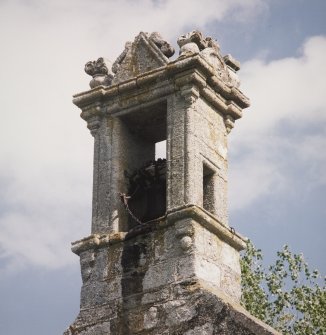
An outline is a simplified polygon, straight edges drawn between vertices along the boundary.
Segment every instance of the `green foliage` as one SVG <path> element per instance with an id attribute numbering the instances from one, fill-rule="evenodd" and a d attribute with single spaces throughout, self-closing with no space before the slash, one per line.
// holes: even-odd
<path id="1" fill-rule="evenodd" d="M 267 272 L 262 265 L 263 259 L 261 250 L 255 248 L 249 240 L 246 251 L 241 258 L 242 282 L 242 294 L 241 303 L 250 313 L 268 324 L 285 335 L 326 335 L 326 278 L 322 279 L 318 271 L 310 271 L 307 264 L 304 259 L 302 254 L 294 254 L 289 250 L 288 246 L 284 246 L 282 250 L 277 253 L 277 258 L 274 264 L 269 267 Z"/>

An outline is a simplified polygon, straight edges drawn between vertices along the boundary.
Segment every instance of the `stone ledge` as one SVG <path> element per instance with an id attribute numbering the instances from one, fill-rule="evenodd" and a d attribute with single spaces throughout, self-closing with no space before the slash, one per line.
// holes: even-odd
<path id="1" fill-rule="evenodd" d="M 138 235 L 144 234 L 172 225 L 177 221 L 189 218 L 194 220 L 239 251 L 244 250 L 246 247 L 247 238 L 242 236 L 231 228 L 223 224 L 213 215 L 204 209 L 195 205 L 190 205 L 186 206 L 183 206 L 170 210 L 165 216 L 145 223 L 134 228 L 128 232 L 121 232 L 105 234 L 94 234 L 79 240 L 72 242 L 72 246 L 71 248 L 72 252 L 78 255 L 87 250 L 96 248 L 100 248 L 122 242 Z"/>
<path id="2" fill-rule="evenodd" d="M 237 110 L 248 107 L 250 103 L 249 99 L 237 88 L 226 85 L 221 79 L 217 77 L 213 68 L 201 55 L 195 54 L 171 62 L 164 66 L 144 73 L 136 77 L 114 85 L 108 86 L 99 86 L 90 90 L 73 95 L 73 103 L 79 107 L 84 108 L 96 101 L 110 101 L 119 95 L 127 95 L 136 89 L 149 88 L 156 89 L 156 85 L 166 80 L 170 81 L 172 80 L 178 82 L 178 75 L 186 70 L 201 72 L 201 76 L 196 76 L 191 78 L 194 83 L 198 84 L 201 89 L 203 94 L 208 96 L 212 101 L 222 97 L 227 101 L 227 105 L 231 101 L 238 106 Z M 232 111 L 236 119 L 242 117 L 239 112 Z"/>
<path id="3" fill-rule="evenodd" d="M 195 205 L 190 205 L 186 206 L 183 206 L 170 210 L 167 215 L 167 220 L 169 224 L 171 224 L 179 220 L 187 218 L 191 218 L 193 219 L 211 232 L 217 235 L 218 237 L 227 242 L 237 250 L 240 251 L 245 249 L 246 247 L 247 238 L 242 236 L 233 229 L 223 224 L 213 215 L 204 209 Z"/>
<path id="4" fill-rule="evenodd" d="M 71 243 L 72 247 L 71 248 L 72 252 L 78 255 L 79 255 L 84 251 L 95 248 L 98 248 L 115 244 L 124 241 L 125 237 L 127 233 L 123 232 L 116 232 L 118 233 L 104 234 L 93 234 L 80 240 Z"/>

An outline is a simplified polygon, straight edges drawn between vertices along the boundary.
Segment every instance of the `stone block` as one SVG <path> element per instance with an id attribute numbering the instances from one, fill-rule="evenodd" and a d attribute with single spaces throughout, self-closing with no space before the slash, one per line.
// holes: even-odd
<path id="1" fill-rule="evenodd" d="M 197 326 L 193 329 L 187 331 L 182 335 L 199 335 L 197 334 L 204 335 L 213 335 L 214 331 L 213 325 L 210 323 L 205 323 L 205 324 L 201 326 Z"/>
<path id="2" fill-rule="evenodd" d="M 93 326 L 91 326 L 84 330 L 80 332 L 80 335 L 109 335 L 111 334 L 110 329 L 110 322 L 102 322 L 104 323 L 100 323 Z"/>
<path id="3" fill-rule="evenodd" d="M 157 324 L 159 320 L 158 319 L 158 311 L 157 307 L 153 306 L 149 308 L 149 310 L 145 313 L 144 318 L 144 328 L 146 329 L 150 329 L 154 328 Z"/>
<path id="4" fill-rule="evenodd" d="M 149 268 L 145 274 L 142 284 L 143 284 L 143 289 L 146 290 L 154 289 L 158 287 L 164 286 L 170 283 L 174 282 L 177 276 L 177 265 L 173 259 L 169 261 L 165 261 L 154 265 Z"/>
<path id="5" fill-rule="evenodd" d="M 164 311 L 166 314 L 165 321 L 165 325 L 168 327 L 179 325 L 184 322 L 186 322 L 190 320 L 196 315 L 196 311 L 195 306 L 191 305 L 188 304 L 187 301 L 176 300 L 165 303 L 163 306 Z"/>

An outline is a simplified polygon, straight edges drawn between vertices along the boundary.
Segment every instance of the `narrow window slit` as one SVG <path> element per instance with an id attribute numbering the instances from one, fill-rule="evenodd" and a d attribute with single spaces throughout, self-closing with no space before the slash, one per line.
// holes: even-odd
<path id="1" fill-rule="evenodd" d="M 214 171 L 211 169 L 205 164 L 203 164 L 203 208 L 208 211 L 210 212 L 214 212 L 214 207 L 215 203 L 214 198 Z"/>

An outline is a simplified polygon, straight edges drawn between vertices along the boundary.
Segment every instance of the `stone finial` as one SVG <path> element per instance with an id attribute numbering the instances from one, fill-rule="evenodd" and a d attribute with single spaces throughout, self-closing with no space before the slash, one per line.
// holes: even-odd
<path id="1" fill-rule="evenodd" d="M 85 68 L 85 72 L 89 75 L 93 77 L 93 78 L 90 82 L 90 87 L 93 88 L 101 85 L 106 86 L 107 86 L 111 85 L 113 77 L 113 74 L 111 69 L 112 65 L 110 61 L 101 57 L 96 61 L 90 61 L 86 63 Z"/>
<path id="2" fill-rule="evenodd" d="M 200 51 L 206 47 L 206 44 L 203 45 L 204 40 L 201 32 L 197 31 L 193 31 L 186 34 L 182 35 L 178 38 L 177 42 L 180 48 L 179 55 L 181 56 L 185 56 L 189 54 L 199 53 Z"/>
<path id="3" fill-rule="evenodd" d="M 236 73 L 240 68 L 240 63 L 236 60 L 230 55 L 222 56 L 220 52 L 220 47 L 218 43 L 213 38 L 209 37 L 204 37 L 200 31 L 196 30 L 180 36 L 177 42 L 180 48 L 179 57 L 185 57 L 189 56 L 193 54 L 199 54 L 216 70 L 218 77 L 224 81 L 228 86 L 232 86 L 239 87 L 240 83 L 239 79 Z"/>
<path id="4" fill-rule="evenodd" d="M 183 35 L 182 35 L 178 38 L 177 42 L 180 48 L 180 55 L 184 55 L 188 53 L 194 53 L 199 52 L 207 48 L 212 48 L 217 52 L 219 52 L 220 48 L 218 43 L 213 38 L 209 37 L 204 38 L 203 34 L 200 31 L 196 30 Z"/>
<path id="5" fill-rule="evenodd" d="M 173 55 L 175 51 L 171 44 L 166 41 L 158 32 L 148 33 L 141 32 L 133 42 L 126 42 L 124 50 L 118 57 L 113 64 L 108 60 L 101 57 L 97 60 L 88 62 L 85 66 L 85 72 L 93 77 L 90 83 L 90 87 L 94 88 L 98 86 L 110 86 L 127 80 L 137 76 L 142 73 L 167 65 L 169 62 L 169 58 Z M 179 58 L 182 58 L 198 54 L 208 62 L 216 72 L 216 75 L 228 86 L 237 88 L 241 85 L 236 73 L 240 68 L 240 63 L 230 55 L 222 56 L 220 51 L 220 47 L 216 40 L 211 37 L 204 37 L 200 31 L 195 30 L 180 36 L 177 41 L 180 48 L 179 54 Z"/>

